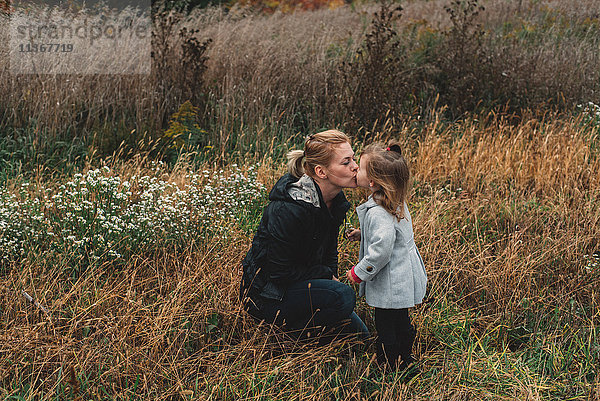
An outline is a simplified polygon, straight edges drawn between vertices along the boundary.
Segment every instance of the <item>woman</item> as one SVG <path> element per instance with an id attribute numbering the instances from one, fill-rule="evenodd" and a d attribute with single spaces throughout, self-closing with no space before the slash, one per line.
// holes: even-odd
<path id="1" fill-rule="evenodd" d="M 303 150 L 290 151 L 289 156 L 288 173 L 277 182 L 269 195 L 270 203 L 265 209 L 251 247 L 243 261 L 243 275 L 240 292 L 245 308 L 254 318 L 282 326 L 287 332 L 310 333 L 306 328 L 320 327 L 335 335 L 340 332 L 357 334 L 363 339 L 368 336 L 367 328 L 354 311 L 355 301 L 355 290 L 337 280 L 338 272 L 337 241 L 339 229 L 350 206 L 341 189 L 356 187 L 357 166 L 349 138 L 335 129 L 308 136 Z"/>

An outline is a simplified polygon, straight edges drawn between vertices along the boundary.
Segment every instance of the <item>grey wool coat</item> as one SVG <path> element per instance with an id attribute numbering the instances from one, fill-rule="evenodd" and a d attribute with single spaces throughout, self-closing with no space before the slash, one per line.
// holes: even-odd
<path id="1" fill-rule="evenodd" d="M 394 309 L 409 308 L 421 303 L 425 295 L 427 279 L 424 263 L 414 241 L 412 223 L 406 202 L 403 206 L 405 218 L 399 221 L 376 202 L 373 198 L 369 197 L 368 201 L 360 205 L 356 209 L 360 223 L 361 235 L 359 262 L 354 268 L 355 274 L 363 281 L 360 285 L 359 295 L 366 297 L 367 304 L 374 307 L 386 309 Z"/>

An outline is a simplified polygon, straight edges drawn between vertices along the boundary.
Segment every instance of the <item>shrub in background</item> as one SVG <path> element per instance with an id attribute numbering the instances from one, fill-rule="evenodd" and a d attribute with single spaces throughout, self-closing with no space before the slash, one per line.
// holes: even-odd
<path id="1" fill-rule="evenodd" d="M 580 99 L 595 100 L 598 96 L 599 70 L 591 65 L 600 63 L 599 53 L 595 50 L 599 44 L 597 17 L 586 17 L 586 13 L 554 9 L 532 3 L 524 7 L 508 4 L 501 17 L 494 17 L 495 10 L 488 12 L 478 0 L 452 0 L 444 9 L 449 21 L 446 28 L 441 22 L 436 26 L 426 19 L 405 21 L 399 18 L 401 7 L 383 1 L 372 20 L 362 46 L 342 70 L 344 79 L 340 91 L 345 94 L 343 100 L 350 122 L 346 124 L 351 132 L 360 127 L 379 132 L 389 119 L 397 124 L 407 115 L 428 116 L 433 108 L 445 108 L 447 117 L 454 119 L 470 113 L 483 113 L 494 110 L 508 114 L 521 114 L 526 110 L 538 110 L 541 114 L 545 108 L 570 112 Z"/>
<path id="2" fill-rule="evenodd" d="M 368 127 L 376 131 L 378 122 L 383 124 L 386 117 L 394 118 L 405 110 L 405 105 L 411 101 L 409 97 L 409 88 L 411 84 L 411 69 L 407 64 L 407 58 L 403 46 L 394 26 L 394 22 L 401 17 L 402 6 L 383 1 L 380 10 L 375 13 L 370 30 L 367 34 L 363 46 L 358 50 L 354 59 L 342 66 L 344 98 L 348 112 L 349 120 L 347 124 L 351 132 L 362 127 Z"/>
<path id="3" fill-rule="evenodd" d="M 468 111 L 474 111 L 483 99 L 490 97 L 489 90 L 490 79 L 489 59 L 483 44 L 483 31 L 481 25 L 477 23 L 477 15 L 485 9 L 475 0 L 454 0 L 445 9 L 449 16 L 451 23 L 450 29 L 444 33 L 444 39 L 439 49 L 436 61 L 438 73 L 434 78 L 434 85 L 441 98 L 441 104 L 445 104 L 456 114 L 461 114 Z"/>
<path id="4" fill-rule="evenodd" d="M 210 38 L 201 41 L 196 37 L 200 29 L 181 27 L 181 22 L 183 15 L 172 10 L 168 10 L 163 7 L 157 10 L 153 17 L 154 27 L 152 34 L 153 84 L 160 95 L 157 100 L 160 120 L 156 128 L 160 130 L 165 124 L 169 114 L 173 112 L 175 107 L 188 100 L 199 107 L 204 99 L 203 91 L 204 87 L 203 74 L 207 67 L 208 58 L 206 53 L 211 42 Z"/>

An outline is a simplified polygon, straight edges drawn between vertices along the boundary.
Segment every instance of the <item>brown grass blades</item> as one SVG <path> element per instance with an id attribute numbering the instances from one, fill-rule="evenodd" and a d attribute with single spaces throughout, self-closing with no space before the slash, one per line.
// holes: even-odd
<path id="1" fill-rule="evenodd" d="M 518 126 L 509 124 L 501 119 L 488 122 L 469 120 L 439 132 L 433 122 L 425 131 L 425 136 L 419 145 L 414 163 L 415 177 L 418 181 L 440 184 L 453 184 L 453 190 L 460 188 L 468 193 L 485 192 L 491 189 L 507 194 L 513 191 L 530 194 L 549 195 L 581 196 L 600 187 L 600 177 L 597 173 L 600 168 L 600 161 L 594 151 L 594 141 L 597 141 L 598 132 L 583 129 L 580 119 L 563 120 L 550 117 L 546 121 L 530 120 Z"/>
<path id="2" fill-rule="evenodd" d="M 175 255 L 167 252 L 152 259 L 136 258 L 122 274 L 98 269 L 72 283 L 50 279 L 57 266 L 32 266 L 10 275 L 4 282 L 2 311 L 6 311 L 3 321 L 2 380 L 7 386 L 14 380 L 50 391 L 68 378 L 68 367 L 74 367 L 81 382 L 91 374 L 96 385 L 85 390 L 91 395 L 102 396 L 101 387 L 126 390 L 128 379 L 132 385 L 137 375 L 141 375 L 139 391 L 148 394 L 173 394 L 187 389 L 179 387 L 213 364 L 207 357 L 223 346 L 222 326 L 229 326 L 240 319 L 232 306 L 237 295 L 237 269 L 222 269 L 227 263 L 237 267 L 242 253 L 239 241 L 224 243 L 217 238 L 204 246 L 201 254 L 181 252 Z M 50 318 L 45 318 L 13 294 L 16 288 L 27 288 L 39 294 L 50 310 Z M 43 395 L 32 393 L 34 399 Z M 212 347 L 212 353 L 202 352 Z"/>

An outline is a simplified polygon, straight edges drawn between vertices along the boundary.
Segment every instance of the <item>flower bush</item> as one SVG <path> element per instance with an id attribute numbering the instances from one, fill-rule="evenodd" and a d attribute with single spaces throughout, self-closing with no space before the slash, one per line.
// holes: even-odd
<path id="1" fill-rule="evenodd" d="M 4 187 L 0 187 L 0 265 L 4 262 L 20 257 L 25 254 L 26 250 L 25 244 L 37 242 L 42 236 L 44 232 L 44 215 L 42 209 L 42 202 L 37 198 L 31 198 L 26 195 L 28 184 L 21 185 L 17 194 L 11 193 Z"/>
<path id="2" fill-rule="evenodd" d="M 593 126 L 600 127 L 600 106 L 592 102 L 588 102 L 587 104 L 578 104 L 577 107 L 582 114 L 585 122 Z"/>
<path id="3" fill-rule="evenodd" d="M 5 188 L 0 188 L 0 259 L 4 262 L 18 260 L 32 247 L 40 247 L 73 260 L 76 272 L 90 265 L 105 263 L 118 263 L 132 255 L 158 248 L 167 244 L 182 245 L 193 239 L 207 235 L 227 236 L 227 222 L 243 219 L 245 212 L 256 208 L 265 192 L 264 186 L 256 180 L 256 167 L 249 167 L 245 173 L 235 163 L 226 170 L 187 173 L 182 187 L 153 175 L 133 176 L 127 181 L 113 174 L 109 168 L 91 170 L 84 174 L 75 174 L 72 179 L 55 189 L 41 188 L 36 192 L 48 195 L 29 195 L 24 183 L 18 195 L 10 192 Z"/>

